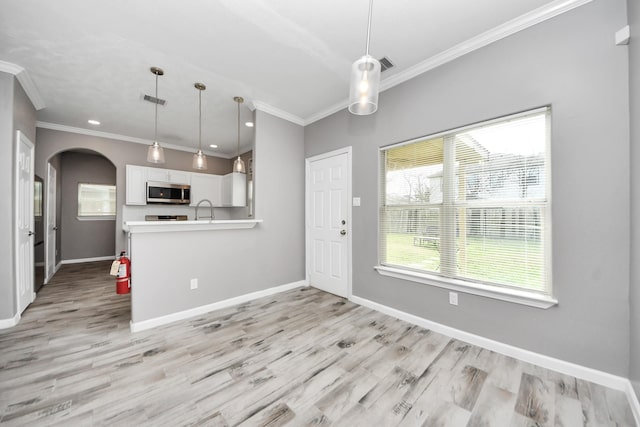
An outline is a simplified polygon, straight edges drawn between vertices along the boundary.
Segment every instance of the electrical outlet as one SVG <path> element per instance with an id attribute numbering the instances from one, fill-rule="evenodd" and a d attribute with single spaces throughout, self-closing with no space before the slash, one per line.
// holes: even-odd
<path id="1" fill-rule="evenodd" d="M 458 293 L 454 292 L 449 292 L 449 304 L 457 306 L 458 304 Z"/>
<path id="2" fill-rule="evenodd" d="M 190 282 L 190 289 L 193 290 L 198 288 L 198 279 L 196 278 L 192 278 Z"/>

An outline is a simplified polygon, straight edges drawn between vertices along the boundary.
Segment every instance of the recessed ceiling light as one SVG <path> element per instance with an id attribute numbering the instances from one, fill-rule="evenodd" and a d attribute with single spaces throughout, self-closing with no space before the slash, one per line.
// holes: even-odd
<path id="1" fill-rule="evenodd" d="M 92 119 L 88 120 L 88 123 L 94 125 L 99 125 L 101 124 L 100 121 Z"/>
<path id="2" fill-rule="evenodd" d="M 218 148 L 218 145 L 214 144 L 210 144 L 209 147 L 212 148 Z"/>
<path id="3" fill-rule="evenodd" d="M 254 123 L 252 122 L 246 122 L 245 125 L 247 127 L 254 127 Z"/>

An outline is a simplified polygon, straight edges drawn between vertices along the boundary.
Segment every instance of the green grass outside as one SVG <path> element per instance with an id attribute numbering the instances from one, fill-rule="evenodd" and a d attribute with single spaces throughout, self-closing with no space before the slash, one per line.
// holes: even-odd
<path id="1" fill-rule="evenodd" d="M 461 277 L 504 285 L 523 287 L 533 290 L 544 290 L 544 281 L 542 245 L 541 241 L 520 239 L 502 239 L 467 237 L 465 254 L 462 247 L 457 250 L 457 274 Z M 390 233 L 387 236 L 387 247 L 385 263 L 421 270 L 440 272 L 440 254 L 438 245 L 430 243 L 420 246 L 414 244 L 414 234 Z M 466 264 L 461 265 L 462 259 L 466 255 Z"/>

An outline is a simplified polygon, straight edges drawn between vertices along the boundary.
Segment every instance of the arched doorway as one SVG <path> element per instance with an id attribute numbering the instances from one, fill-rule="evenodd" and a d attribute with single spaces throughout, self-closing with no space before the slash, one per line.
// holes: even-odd
<path id="1" fill-rule="evenodd" d="M 47 213 L 54 219 L 45 228 L 45 251 L 38 251 L 36 257 L 41 257 L 41 252 L 54 254 L 56 270 L 61 264 L 113 259 L 115 252 L 116 194 L 117 171 L 115 165 L 102 154 L 92 150 L 81 148 L 71 148 L 57 153 L 49 158 L 48 166 L 56 171 L 54 183 L 47 179 L 47 195 L 55 193 L 55 200 L 47 200 Z M 47 280 L 54 274 L 47 274 Z M 35 262 L 43 262 L 37 258 Z M 47 238 L 48 232 L 51 237 Z"/>

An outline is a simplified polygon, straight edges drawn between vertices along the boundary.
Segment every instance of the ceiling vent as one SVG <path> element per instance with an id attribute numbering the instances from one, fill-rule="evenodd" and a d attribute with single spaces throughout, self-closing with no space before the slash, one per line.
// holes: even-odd
<path id="1" fill-rule="evenodd" d="M 163 106 L 166 104 L 166 100 L 152 96 L 148 95 L 144 95 L 144 100 L 149 102 Z"/>
<path id="2" fill-rule="evenodd" d="M 394 67 L 394 65 L 387 56 L 383 57 L 384 58 L 379 59 L 379 61 L 381 65 L 381 72 L 383 72 L 393 67 Z"/>

